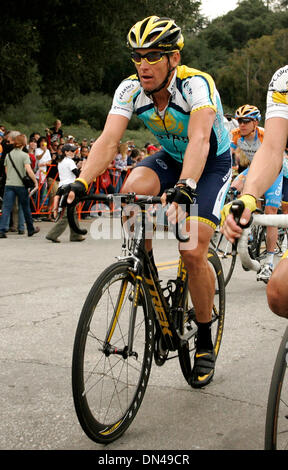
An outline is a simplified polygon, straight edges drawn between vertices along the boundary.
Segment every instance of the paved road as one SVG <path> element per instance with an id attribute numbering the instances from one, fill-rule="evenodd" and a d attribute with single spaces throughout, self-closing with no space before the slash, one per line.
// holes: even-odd
<path id="1" fill-rule="evenodd" d="M 153 364 L 149 385 L 142 405 L 134 422 L 122 438 L 104 448 L 88 439 L 79 426 L 74 410 L 71 389 L 71 357 L 74 334 L 82 304 L 96 276 L 119 254 L 120 241 L 103 239 L 96 241 L 89 235 L 84 243 L 69 243 L 68 230 L 62 235 L 62 244 L 52 244 L 44 239 L 51 223 L 40 222 L 41 232 L 32 238 L 9 233 L 9 239 L 1 239 L 0 302 L 0 356 L 1 392 L 0 449 L 17 450 L 119 450 L 193 450 L 197 449 L 220 450 L 252 450 L 263 449 L 264 428 L 267 396 L 273 363 L 281 337 L 287 322 L 273 315 L 267 308 L 264 284 L 256 282 L 254 273 L 243 271 L 238 262 L 232 279 L 227 289 L 227 302 L 224 335 L 213 382 L 206 388 L 198 391 L 190 388 L 182 376 L 176 359 L 160 368 Z M 154 241 L 157 263 L 177 258 L 177 245 L 174 240 L 160 239 Z M 103 235 L 111 231 L 108 219 L 103 219 Z M 101 233 L 97 220 L 93 233 Z"/>

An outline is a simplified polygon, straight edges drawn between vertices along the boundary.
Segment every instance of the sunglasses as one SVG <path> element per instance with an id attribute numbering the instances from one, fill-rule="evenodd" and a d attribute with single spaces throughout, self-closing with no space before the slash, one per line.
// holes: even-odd
<path id="1" fill-rule="evenodd" d="M 246 124 L 255 120 L 252 119 L 244 118 L 238 118 L 238 123 L 241 124 Z"/>
<path id="2" fill-rule="evenodd" d="M 131 58 L 134 63 L 138 65 L 140 65 L 142 60 L 144 59 L 151 65 L 156 64 L 156 63 L 161 61 L 166 54 L 169 54 L 173 52 L 176 52 L 176 50 L 172 50 L 174 51 L 164 51 L 166 52 L 158 51 L 152 51 L 142 55 L 142 54 L 139 53 L 134 51 L 131 53 Z"/>

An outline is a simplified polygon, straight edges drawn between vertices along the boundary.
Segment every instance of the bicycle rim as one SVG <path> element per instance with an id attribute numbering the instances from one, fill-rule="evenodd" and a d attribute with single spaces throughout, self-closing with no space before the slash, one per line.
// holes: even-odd
<path id="1" fill-rule="evenodd" d="M 288 369 L 288 327 L 287 327 L 278 351 L 274 367 L 270 386 L 267 406 L 265 430 L 265 450 L 288 450 Z"/>
<path id="2" fill-rule="evenodd" d="M 139 291 L 140 297 L 133 331 L 134 339 L 131 355 L 127 354 L 129 323 L 131 315 L 135 285 L 135 276 L 130 269 L 128 264 L 119 262 L 106 269 L 96 281 L 91 290 L 83 307 L 75 337 L 72 367 L 72 384 L 74 403 L 78 419 L 85 433 L 93 440 L 99 443 L 107 443 L 119 438 L 132 422 L 142 402 L 148 381 L 152 362 L 154 339 L 154 325 L 146 287 L 142 283 Z"/>
<path id="3" fill-rule="evenodd" d="M 208 259 L 215 278 L 215 291 L 213 308 L 212 313 L 212 329 L 211 327 L 213 345 L 216 358 L 218 356 L 223 334 L 225 311 L 225 286 L 221 263 L 215 251 L 211 248 L 209 248 Z M 183 323 L 183 337 L 188 339 L 182 339 L 179 349 L 179 361 L 182 372 L 187 382 L 189 383 L 193 366 L 195 350 L 195 342 L 197 331 L 197 327 L 195 322 L 196 318 L 195 313 L 188 289 L 187 281 L 183 300 L 184 304 Z"/>

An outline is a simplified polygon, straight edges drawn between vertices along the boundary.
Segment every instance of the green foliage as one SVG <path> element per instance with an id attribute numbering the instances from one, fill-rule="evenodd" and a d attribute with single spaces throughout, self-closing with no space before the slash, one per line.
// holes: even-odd
<path id="1" fill-rule="evenodd" d="M 283 58 L 286 54 L 288 43 L 288 29 L 284 29 L 275 32 L 273 35 L 266 35 L 256 40 L 252 39 L 248 41 L 247 45 L 240 50 L 235 50 L 229 57 L 227 64 L 218 71 L 217 76 L 217 82 L 223 101 L 229 106 L 236 106 L 247 103 L 253 104 L 257 106 L 264 112 L 266 104 L 266 97 L 268 84 L 275 70 L 284 65 Z"/>
<path id="2" fill-rule="evenodd" d="M 39 49 L 39 37 L 32 23 L 29 21 L 23 24 L 19 19 L 11 17 L 7 18 L 3 21 L 2 12 L 1 13 L 0 55 L 0 82 L 2 101 L 7 104 L 14 104 L 18 102 L 30 91 L 31 87 L 39 78 L 36 65 L 35 55 Z"/>
<path id="3" fill-rule="evenodd" d="M 103 128 L 111 103 L 113 93 L 120 81 L 135 71 L 129 56 L 129 50 L 125 46 L 128 29 L 138 20 L 153 14 L 172 17 L 181 25 L 185 39 L 185 44 L 181 62 L 212 74 L 220 93 L 225 110 L 233 110 L 241 104 L 248 102 L 258 105 L 264 113 L 267 84 L 276 68 L 287 63 L 287 41 L 288 19 L 287 0 L 239 0 L 237 9 L 210 22 L 199 14 L 200 1 L 196 0 L 139 0 L 133 3 L 120 0 L 47 0 L 43 2 L 36 0 L 19 0 L 16 8 L 11 8 L 11 0 L 1 0 L 0 59 L 1 112 L 0 122 L 27 129 L 44 129 L 57 118 L 61 119 L 65 128 L 73 135 L 91 137 Z M 129 124 L 128 132 L 143 134 L 145 131 L 141 122 L 134 115 Z"/>
<path id="4" fill-rule="evenodd" d="M 54 113 L 67 125 L 76 124 L 80 122 L 80 120 L 85 120 L 92 127 L 96 129 L 102 129 L 105 123 L 107 114 L 111 106 L 111 97 L 102 93 L 98 93 L 92 92 L 92 93 L 85 95 L 79 93 L 69 94 L 64 98 L 59 95 L 54 98 L 54 107 L 53 105 Z"/>

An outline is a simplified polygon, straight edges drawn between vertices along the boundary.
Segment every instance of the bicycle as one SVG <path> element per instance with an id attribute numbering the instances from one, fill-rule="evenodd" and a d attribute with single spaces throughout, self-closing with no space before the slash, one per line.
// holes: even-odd
<path id="1" fill-rule="evenodd" d="M 288 450 L 288 326 L 285 331 L 279 347 L 274 366 L 271 381 L 268 398 L 265 429 L 265 450 Z"/>
<path id="2" fill-rule="evenodd" d="M 115 262 L 106 268 L 96 280 L 89 293 L 81 312 L 74 340 L 72 367 L 72 387 L 75 410 L 81 427 L 89 438 L 98 443 L 109 443 L 120 437 L 131 424 L 137 413 L 143 399 L 148 382 L 153 359 L 157 366 L 163 366 L 167 360 L 178 358 L 182 373 L 188 385 L 191 376 L 197 331 L 195 312 L 188 291 L 188 276 L 181 257 L 179 257 L 176 278 L 168 280 L 163 288 L 161 282 L 145 248 L 146 205 L 160 204 L 160 197 L 140 196 L 133 193 L 112 195 L 97 194 L 83 197 L 81 201 L 88 199 L 111 202 L 118 198 L 122 204 L 130 204 L 139 209 L 133 222 L 133 236 L 123 231 L 122 253 Z M 214 273 L 216 289 L 212 314 L 212 335 L 215 353 L 217 358 L 222 338 L 225 312 L 225 286 L 220 260 L 213 249 L 209 249 L 208 259 Z M 67 215 L 71 227 L 79 233 L 86 233 L 74 224 L 73 205 L 67 208 Z M 183 242 L 187 242 L 176 223 L 176 238 Z"/>
<path id="3" fill-rule="evenodd" d="M 226 287 L 230 280 L 232 276 L 235 266 L 237 258 L 237 251 L 232 245 L 225 237 L 220 231 L 220 226 L 217 226 L 210 243 L 211 247 L 215 250 L 220 260 L 222 265 L 225 287 Z M 233 201 L 237 196 L 237 192 L 233 190 L 229 189 L 226 196 L 225 203 L 226 204 Z"/>
<path id="4" fill-rule="evenodd" d="M 221 232 L 219 227 L 217 227 L 213 236 L 211 240 L 211 245 L 214 249 L 220 259 L 222 265 L 225 284 L 225 288 L 227 286 L 231 278 L 234 271 L 237 259 L 237 247 L 228 241 L 225 237 Z M 254 259 L 258 259 L 261 245 L 259 241 L 259 232 L 261 232 L 262 227 L 257 227 L 252 224 L 250 228 L 250 232 L 248 241 L 248 245 L 250 256 Z M 229 203 L 236 200 L 240 193 L 240 192 L 234 189 L 229 189 L 225 200 L 225 204 Z M 244 270 L 246 268 L 242 266 Z"/>
<path id="5" fill-rule="evenodd" d="M 270 385 L 267 405 L 265 427 L 265 450 L 288 450 L 288 326 L 285 331 L 279 347 L 274 366 Z M 241 237 L 238 243 L 238 251 L 242 264 L 249 270 L 259 271 L 260 267 L 260 261 L 251 258 L 248 248 L 248 243 L 249 229 L 244 229 Z M 271 215 L 261 214 L 252 215 L 254 226 L 273 226 L 284 229 L 288 227 L 288 215 L 280 214 Z M 239 219 L 243 209 L 242 203 L 240 211 L 238 204 L 233 204 L 232 211 L 235 217 Z"/>

